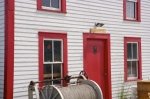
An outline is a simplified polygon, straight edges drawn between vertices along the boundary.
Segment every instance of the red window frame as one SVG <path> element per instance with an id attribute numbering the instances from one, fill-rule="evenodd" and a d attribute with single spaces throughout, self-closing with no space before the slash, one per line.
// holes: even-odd
<path id="1" fill-rule="evenodd" d="M 125 72 L 124 76 L 124 80 L 127 81 L 132 81 L 141 80 L 142 78 L 142 66 L 141 61 L 142 63 L 141 54 L 141 38 L 139 37 L 124 37 L 124 74 Z M 128 80 L 128 75 L 127 77 L 128 73 L 127 59 L 127 43 L 130 42 L 137 42 L 138 44 L 138 78 L 136 79 Z"/>
<path id="2" fill-rule="evenodd" d="M 126 12 L 127 5 L 127 1 L 129 0 L 123 0 L 123 19 L 127 21 L 134 21 L 141 22 L 141 0 L 137 0 L 136 7 L 136 18 L 135 19 L 131 19 L 127 18 L 127 13 L 126 15 L 127 11 Z"/>
<path id="3" fill-rule="evenodd" d="M 46 9 L 42 8 L 42 0 L 37 0 L 37 10 L 45 11 L 50 12 L 62 13 L 66 13 L 66 0 L 61 0 L 61 6 L 60 10 L 54 10 Z"/>
<path id="4" fill-rule="evenodd" d="M 43 81 L 44 79 L 44 71 L 43 73 L 44 69 L 43 68 L 44 66 L 43 61 L 44 63 L 43 57 L 44 55 L 43 50 L 44 42 L 43 44 L 44 40 L 45 39 L 59 39 L 63 40 L 63 65 L 62 63 L 63 67 L 63 77 L 65 77 L 66 76 L 68 72 L 67 61 L 67 34 L 65 33 L 60 33 L 46 32 L 39 32 L 39 81 Z M 42 85 L 43 84 L 39 85 L 42 86 Z"/>

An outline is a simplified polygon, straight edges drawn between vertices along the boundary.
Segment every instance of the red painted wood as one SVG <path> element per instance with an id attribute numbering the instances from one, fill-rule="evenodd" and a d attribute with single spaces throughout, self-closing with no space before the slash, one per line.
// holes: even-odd
<path id="1" fill-rule="evenodd" d="M 5 60 L 4 67 L 4 99 L 13 99 L 13 88 L 14 72 L 14 0 L 5 0 L 5 51 L 4 62 Z"/>
<path id="2" fill-rule="evenodd" d="M 141 22 L 141 0 L 138 0 L 137 6 L 138 8 L 137 14 L 138 18 L 137 20 L 140 22 Z"/>
<path id="3" fill-rule="evenodd" d="M 126 20 L 126 0 L 123 0 L 123 19 Z"/>
<path id="4" fill-rule="evenodd" d="M 63 10 L 60 10 L 64 13 L 67 13 L 66 8 L 66 0 L 62 0 L 61 5 L 61 9 Z"/>
<path id="5" fill-rule="evenodd" d="M 37 10 L 41 10 L 42 8 L 42 0 L 37 0 Z"/>
<path id="6" fill-rule="evenodd" d="M 104 66 L 105 66 L 104 61 L 104 52 L 105 54 L 104 50 L 106 50 L 104 46 L 105 45 L 104 42 L 105 44 L 104 40 L 98 40 L 90 39 L 88 40 L 87 41 L 87 45 L 85 50 L 86 50 L 85 64 L 85 68 L 84 68 L 87 73 L 87 74 L 89 78 L 90 79 L 91 79 L 97 82 L 102 89 L 104 95 L 105 94 L 106 96 L 105 89 L 106 91 L 105 85 L 106 87 L 105 82 L 105 73 L 104 75 L 105 71 Z M 95 53 L 94 50 L 94 46 L 95 48 Z M 96 51 L 97 49 L 97 53 Z"/>
<path id="7" fill-rule="evenodd" d="M 43 36 L 40 32 L 39 34 L 39 62 L 38 60 L 39 64 L 39 80 L 42 81 L 43 79 L 43 71 L 44 73 L 43 69 L 44 65 L 43 67 L 43 39 L 44 41 Z M 42 86 L 41 82 L 39 86 Z"/>
<path id="8" fill-rule="evenodd" d="M 50 39 L 62 39 L 63 41 L 63 76 L 66 76 L 68 72 L 68 69 L 67 64 L 68 66 L 67 62 L 68 60 L 67 53 L 68 55 L 67 50 L 67 34 L 65 33 L 60 33 L 46 32 L 39 32 L 39 80 L 42 81 L 43 81 L 44 76 L 43 73 L 43 62 L 44 64 L 43 55 L 44 57 L 43 52 L 43 45 L 44 47 L 43 42 L 44 38 L 47 39 L 45 38 Z M 42 86 L 42 84 L 39 85 Z"/>
<path id="9" fill-rule="evenodd" d="M 42 6 L 42 0 L 37 0 L 37 10 L 50 12 L 63 13 L 67 13 L 66 10 L 66 0 L 61 0 L 61 10 L 59 11 L 55 10 L 43 9 Z"/>
<path id="10" fill-rule="evenodd" d="M 142 80 L 142 59 L 141 54 L 142 56 L 141 51 L 141 38 L 139 37 L 124 37 L 124 74 L 125 72 L 124 77 L 125 82 L 131 81 Z M 127 42 L 138 42 L 138 56 L 139 60 L 138 65 L 138 79 L 128 80 L 127 79 Z"/>
<path id="11" fill-rule="evenodd" d="M 84 47 L 84 69 L 87 73 L 89 77 L 90 78 L 97 82 L 101 87 L 103 91 L 105 99 L 110 99 L 112 98 L 111 91 L 111 76 L 110 59 L 110 35 L 108 34 L 98 34 L 84 33 L 83 35 L 84 39 L 83 43 Z M 93 46 L 96 46 L 97 48 L 97 53 L 94 54 L 93 51 Z"/>

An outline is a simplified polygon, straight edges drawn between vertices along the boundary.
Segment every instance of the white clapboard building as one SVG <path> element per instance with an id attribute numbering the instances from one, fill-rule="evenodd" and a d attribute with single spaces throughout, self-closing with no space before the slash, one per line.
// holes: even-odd
<path id="1" fill-rule="evenodd" d="M 95 81 L 99 84 L 103 91 L 104 99 L 118 99 L 122 88 L 127 89 L 132 89 L 132 87 L 136 87 L 137 80 L 146 80 L 150 78 L 150 0 L 0 0 L 0 99 L 28 99 L 28 86 L 30 81 L 40 81 L 48 79 L 62 78 L 67 75 L 77 75 L 80 71 L 85 70 L 89 78 Z M 55 81 L 51 84 L 60 84 L 63 82 Z M 103 23 L 105 26 L 100 27 Z"/>

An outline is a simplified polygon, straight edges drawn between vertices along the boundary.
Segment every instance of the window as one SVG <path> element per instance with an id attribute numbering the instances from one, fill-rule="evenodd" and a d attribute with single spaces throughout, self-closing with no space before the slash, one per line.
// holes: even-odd
<path id="1" fill-rule="evenodd" d="M 138 21 L 141 21 L 140 16 L 140 0 L 124 0 L 124 20 Z"/>
<path id="2" fill-rule="evenodd" d="M 124 57 L 125 61 L 124 59 L 125 69 L 125 80 L 127 81 L 140 79 L 142 78 L 141 75 L 142 77 L 141 70 L 141 40 L 142 39 L 138 38 L 125 37 L 124 42 Z"/>
<path id="3" fill-rule="evenodd" d="M 42 0 L 42 7 L 46 9 L 59 10 L 60 10 L 61 6 L 61 0 Z"/>
<path id="4" fill-rule="evenodd" d="M 138 67 L 137 69 L 138 65 L 138 56 L 137 58 L 138 51 L 137 46 L 138 48 L 138 43 L 136 42 L 128 42 L 127 45 L 127 66 L 128 76 L 127 74 L 128 78 L 128 79 L 132 79 L 133 78 L 137 79 L 138 77 Z"/>
<path id="5" fill-rule="evenodd" d="M 47 79 L 51 79 L 62 78 L 62 62 L 63 64 L 62 57 L 62 45 L 63 41 L 60 40 L 46 39 L 44 41 L 44 48 L 43 46 L 44 54 L 44 77 L 45 81 Z M 54 84 L 58 83 L 56 84 L 60 83 L 60 81 L 56 81 L 51 83 L 53 84 L 54 83 Z"/>
<path id="6" fill-rule="evenodd" d="M 67 44 L 66 38 L 66 34 L 52 33 L 41 33 L 40 31 L 39 36 L 39 67 L 40 67 L 39 69 L 39 73 L 40 81 L 45 80 L 52 79 L 63 78 L 66 74 L 67 68 L 66 64 L 67 66 L 67 53 L 66 55 L 67 48 L 66 44 Z M 62 81 L 58 80 L 57 81 L 53 81 L 49 84 L 62 84 Z"/>
<path id="7" fill-rule="evenodd" d="M 127 19 L 134 19 L 132 20 L 136 19 L 136 12 L 137 14 L 136 9 L 136 2 L 132 1 L 127 1 L 127 6 L 126 10 L 127 12 L 126 11 Z"/>
<path id="8" fill-rule="evenodd" d="M 66 0 L 36 0 L 38 1 L 37 4 L 38 10 L 42 10 L 46 11 L 57 12 L 66 13 Z"/>

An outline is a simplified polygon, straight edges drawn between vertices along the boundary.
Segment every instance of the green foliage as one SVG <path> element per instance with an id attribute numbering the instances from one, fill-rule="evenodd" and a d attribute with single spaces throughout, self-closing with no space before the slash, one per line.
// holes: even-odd
<path id="1" fill-rule="evenodd" d="M 123 83 L 121 87 L 121 89 L 118 95 L 118 99 L 128 99 L 128 98 L 130 95 L 129 96 L 128 92 L 130 88 L 128 85 L 128 87 Z"/>
<path id="2" fill-rule="evenodd" d="M 118 95 L 119 99 L 126 99 L 126 97 L 125 88 L 123 87 L 125 87 L 124 84 L 122 84 L 121 89 L 119 93 L 119 97 Z"/>

